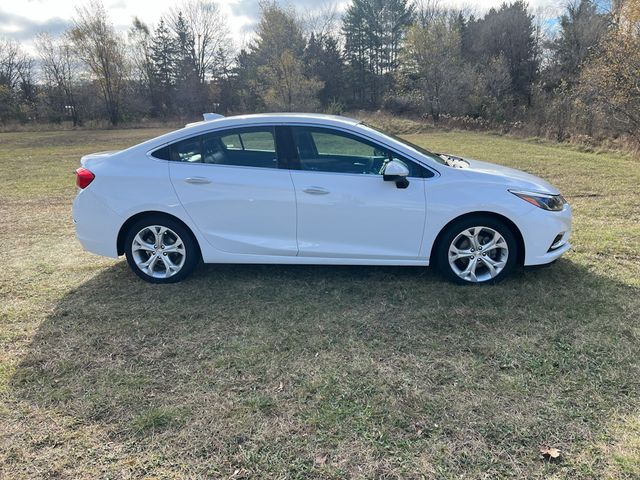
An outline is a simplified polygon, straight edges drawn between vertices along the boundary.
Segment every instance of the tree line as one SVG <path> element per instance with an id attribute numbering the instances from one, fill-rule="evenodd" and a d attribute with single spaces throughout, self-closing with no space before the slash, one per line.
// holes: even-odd
<path id="1" fill-rule="evenodd" d="M 318 111 L 334 113 L 358 109 L 385 110 L 396 114 L 420 116 L 435 123 L 458 118 L 471 125 L 508 127 L 526 124 L 536 129 L 536 133 L 563 140 L 571 136 L 640 138 L 640 0 L 613 0 L 606 8 L 597 0 L 571 0 L 557 19 L 533 14 L 525 1 L 515 0 L 480 15 L 470 10 L 445 8 L 438 0 L 351 0 L 342 16 L 331 6 L 309 17 L 273 1 L 260 3 L 261 14 L 251 43 L 236 52 L 226 28 L 227 20 L 218 5 L 210 0 L 186 0 L 163 15 L 155 26 L 136 18 L 126 34 L 117 32 L 100 0 L 93 0 L 78 9 L 71 28 L 57 38 L 43 32 L 36 41 L 37 55 L 28 55 L 16 42 L 0 39 L 0 122 L 72 122 L 74 126 L 99 119 L 114 124 L 152 118 L 164 120 L 192 118 L 206 111 L 229 113 L 272 111 Z"/>

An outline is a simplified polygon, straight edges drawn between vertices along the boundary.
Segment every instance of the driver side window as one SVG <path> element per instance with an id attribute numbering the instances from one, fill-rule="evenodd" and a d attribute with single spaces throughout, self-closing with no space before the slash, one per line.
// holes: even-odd
<path id="1" fill-rule="evenodd" d="M 394 158 L 405 164 L 409 170 L 412 177 L 421 177 L 420 166 L 413 162 L 400 157 L 385 148 L 368 141 L 340 131 L 323 128 L 311 127 L 293 127 L 293 134 L 299 159 L 301 170 L 351 174 L 382 175 L 384 166 L 390 159 Z"/>
<path id="2" fill-rule="evenodd" d="M 375 148 L 370 145 L 361 142 L 353 138 L 342 136 L 327 132 L 311 131 L 310 134 L 316 147 L 319 156 L 360 156 L 365 157 L 384 156 L 385 152 L 381 151 L 377 152 Z"/>

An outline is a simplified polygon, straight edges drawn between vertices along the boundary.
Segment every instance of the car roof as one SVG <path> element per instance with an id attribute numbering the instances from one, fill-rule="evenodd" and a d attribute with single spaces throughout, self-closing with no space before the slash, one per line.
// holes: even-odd
<path id="1" fill-rule="evenodd" d="M 187 125 L 184 129 L 194 129 L 194 131 L 202 129 L 238 126 L 249 126 L 255 124 L 263 124 L 267 123 L 276 124 L 299 123 L 318 123 L 330 125 L 348 125 L 352 126 L 360 123 L 358 120 L 342 116 L 312 113 L 262 113 L 260 114 L 250 114 L 225 117 L 220 117 L 210 120 L 206 120 L 192 123 Z"/>

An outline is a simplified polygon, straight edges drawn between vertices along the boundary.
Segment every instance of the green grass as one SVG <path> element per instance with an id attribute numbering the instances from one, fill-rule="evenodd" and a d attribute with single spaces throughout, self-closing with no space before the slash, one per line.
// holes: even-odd
<path id="1" fill-rule="evenodd" d="M 74 194 L 73 176 L 80 154 L 126 146 L 159 134 L 160 130 L 111 130 L 107 131 L 0 133 L 0 240 L 3 254 L 0 272 L 0 477 L 5 478 L 346 478 L 637 478 L 640 473 L 640 279 L 640 163 L 625 155 L 583 153 L 561 146 L 480 134 L 453 132 L 412 135 L 409 139 L 430 149 L 510 165 L 545 177 L 560 188 L 575 209 L 574 249 L 552 267 L 520 270 L 496 287 L 460 287 L 445 283 L 429 268 L 206 265 L 185 283 L 163 286 L 145 284 L 128 271 L 125 263 L 84 254 L 74 238 L 69 206 Z M 542 444 L 562 449 L 561 461 L 551 463 L 539 457 Z"/>

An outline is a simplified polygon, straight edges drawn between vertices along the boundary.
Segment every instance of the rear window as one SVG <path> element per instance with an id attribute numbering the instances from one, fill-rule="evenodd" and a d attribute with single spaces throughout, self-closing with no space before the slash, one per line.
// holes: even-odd
<path id="1" fill-rule="evenodd" d="M 181 140 L 154 151 L 150 154 L 155 158 L 186 163 L 197 163 L 268 168 L 278 168 L 274 131 L 273 127 L 247 127 L 243 128 L 208 133 Z"/>

